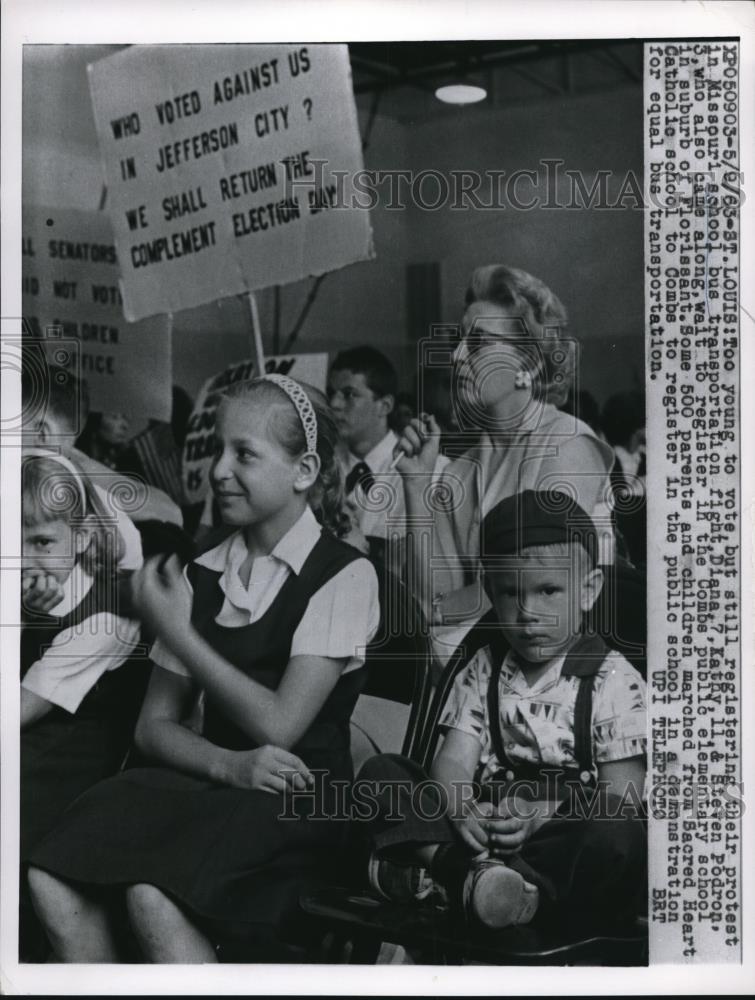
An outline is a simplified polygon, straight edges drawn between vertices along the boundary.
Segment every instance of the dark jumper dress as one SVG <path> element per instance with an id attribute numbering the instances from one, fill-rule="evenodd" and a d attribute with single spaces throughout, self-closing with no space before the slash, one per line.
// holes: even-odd
<path id="1" fill-rule="evenodd" d="M 23 730 L 20 735 L 20 859 L 24 867 L 33 850 L 55 826 L 67 807 L 90 787 L 118 771 L 132 740 L 134 728 L 149 676 L 149 661 L 134 654 L 114 670 L 107 670 L 84 698 L 74 714 L 55 706 L 44 716 Z M 70 628 L 86 627 L 86 621 L 101 613 L 115 614 L 118 606 L 117 582 L 96 575 L 92 586 L 81 602 L 65 616 L 23 613 L 20 649 L 21 679 L 40 658 L 56 636 Z M 44 961 L 48 951 L 45 936 L 33 912 L 25 875 L 22 869 L 19 891 L 19 953 L 21 961 Z M 65 646 L 59 653 L 65 655 Z"/>
<path id="2" fill-rule="evenodd" d="M 284 806 L 283 796 L 226 786 L 163 767 L 130 769 L 88 791 L 70 808 L 53 834 L 34 852 L 33 864 L 68 880 L 105 886 L 149 883 L 157 886 L 199 917 L 226 922 L 262 921 L 270 915 L 261 913 L 277 883 L 298 870 L 309 870 L 331 860 L 346 836 L 345 820 L 279 819 Z M 312 596 L 343 568 L 362 555 L 324 532 L 297 575 L 291 574 L 261 619 L 242 628 L 226 628 L 214 622 L 223 602 L 219 573 L 192 563 L 189 574 L 193 586 L 192 623 L 217 652 L 250 677 L 275 690 L 288 663 L 292 638 Z M 363 668 L 342 676 L 306 733 L 292 750 L 311 768 L 327 770 L 329 776 L 316 787 L 315 796 L 327 807 L 331 780 L 352 778 L 348 720 L 365 679 Z M 252 750 L 257 744 L 228 721 L 207 697 L 203 733 L 209 741 L 232 750 Z"/>
<path id="3" fill-rule="evenodd" d="M 86 789 L 118 770 L 130 745 L 136 720 L 146 688 L 148 677 L 148 661 L 133 656 L 114 670 L 106 671 L 84 698 L 74 714 L 54 705 L 47 714 L 23 730 L 20 739 L 20 810 L 21 860 L 25 861 L 33 848 L 53 827 L 67 806 Z M 65 616 L 24 613 L 21 641 L 21 679 L 40 658 L 55 637 L 66 630 L 80 626 L 95 615 L 115 612 L 115 588 L 100 576 L 95 576 L 94 583 L 82 601 Z M 66 655 L 62 646 L 60 656 Z"/>

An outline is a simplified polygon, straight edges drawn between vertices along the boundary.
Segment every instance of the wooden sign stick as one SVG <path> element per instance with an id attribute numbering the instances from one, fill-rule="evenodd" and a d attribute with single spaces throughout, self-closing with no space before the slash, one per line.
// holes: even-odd
<path id="1" fill-rule="evenodd" d="M 248 299 L 252 322 L 255 359 L 257 367 L 257 376 L 265 375 L 265 361 L 259 317 L 256 298 L 253 292 L 248 292 Z"/>

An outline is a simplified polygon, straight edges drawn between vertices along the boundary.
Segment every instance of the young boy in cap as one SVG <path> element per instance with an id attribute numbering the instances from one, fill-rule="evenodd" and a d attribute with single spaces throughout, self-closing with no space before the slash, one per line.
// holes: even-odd
<path id="1" fill-rule="evenodd" d="M 483 520 L 481 554 L 486 589 L 494 610 L 467 636 L 467 665 L 457 676 L 439 725 L 446 736 L 427 777 L 415 762 L 390 754 L 368 760 L 359 779 L 370 781 L 380 809 L 371 829 L 370 883 L 377 892 L 391 899 L 421 899 L 438 894 L 469 919 L 492 928 L 552 920 L 588 927 L 631 913 L 643 875 L 646 852 L 642 812 L 646 743 L 645 685 L 639 673 L 619 654 L 588 633 L 583 622 L 602 589 L 602 574 L 595 564 L 596 534 L 589 516 L 564 493 L 527 491 L 501 501 Z"/>

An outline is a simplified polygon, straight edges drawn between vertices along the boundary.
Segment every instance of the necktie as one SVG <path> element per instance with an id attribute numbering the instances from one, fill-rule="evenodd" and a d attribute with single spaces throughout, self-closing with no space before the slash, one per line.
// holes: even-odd
<path id="1" fill-rule="evenodd" d="M 345 490 L 347 496 L 353 492 L 357 485 L 360 485 L 365 492 L 369 491 L 374 483 L 374 476 L 369 466 L 365 462 L 361 461 L 351 469 L 346 478 L 345 485 Z"/>

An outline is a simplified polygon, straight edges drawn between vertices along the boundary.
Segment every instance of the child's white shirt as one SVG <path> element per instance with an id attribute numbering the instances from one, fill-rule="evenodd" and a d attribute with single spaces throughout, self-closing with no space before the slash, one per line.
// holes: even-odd
<path id="1" fill-rule="evenodd" d="M 510 651 L 504 658 L 499 679 L 499 702 L 500 722 L 505 752 L 511 762 L 566 768 L 577 766 L 574 743 L 574 710 L 579 681 L 577 676 L 563 676 L 561 672 L 565 657 L 555 658 L 542 676 L 530 686 Z M 646 686 L 638 671 L 618 652 L 611 650 L 607 655 L 593 679 L 592 728 L 594 760 L 598 764 L 644 755 L 646 751 Z M 491 739 L 487 695 L 494 661 L 489 646 L 477 652 L 457 678 L 441 718 L 441 726 L 471 734 L 481 743 L 481 753 L 475 778 L 484 783 L 503 765 L 496 758 Z"/>
<path id="2" fill-rule="evenodd" d="M 62 631 L 53 637 L 49 647 L 29 669 L 21 682 L 22 687 L 51 703 L 71 713 L 75 713 L 86 696 L 106 672 L 119 668 L 131 654 L 139 639 L 139 623 L 106 611 L 88 617 L 80 624 Z M 87 595 L 94 584 L 94 580 L 78 563 L 62 585 L 63 598 L 49 613 L 57 618 L 64 617 L 76 608 Z"/>
<path id="3" fill-rule="evenodd" d="M 378 631 L 380 613 L 377 576 L 371 563 L 366 558 L 358 558 L 339 571 L 312 596 L 292 639 L 290 656 L 309 655 L 348 660 L 343 673 L 359 668 L 364 661 L 364 649 Z M 239 571 L 248 554 L 242 531 L 237 532 L 195 560 L 197 564 L 221 574 L 219 585 L 225 596 L 223 604 L 215 620 L 219 625 L 230 628 L 245 627 L 260 619 L 269 608 L 292 572 L 298 575 L 320 537 L 322 529 L 309 506 L 277 544 L 269 555 L 254 558 L 247 587 L 243 585 Z M 149 654 L 153 662 L 165 669 L 184 676 L 191 676 L 178 657 L 158 639 Z M 184 582 L 191 593 L 191 587 L 185 570 Z"/>

